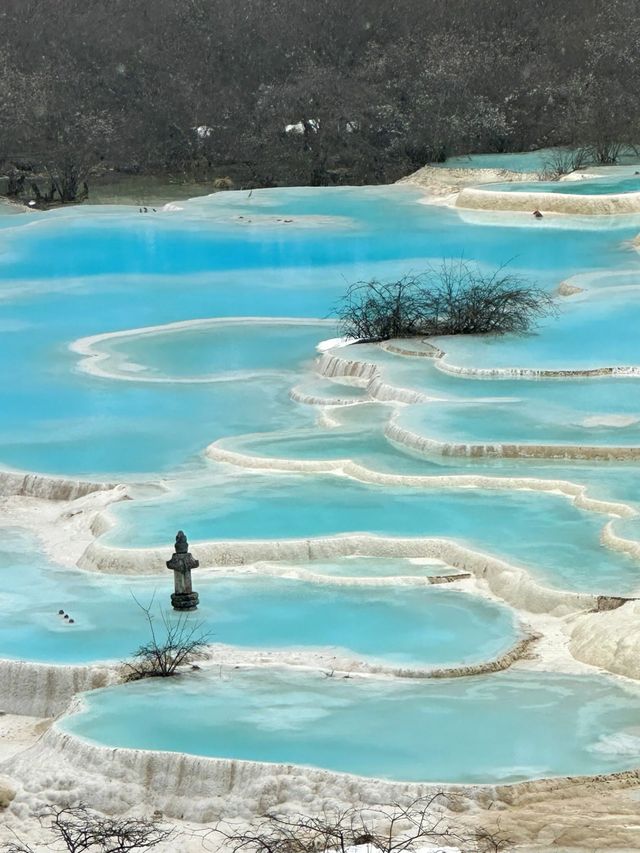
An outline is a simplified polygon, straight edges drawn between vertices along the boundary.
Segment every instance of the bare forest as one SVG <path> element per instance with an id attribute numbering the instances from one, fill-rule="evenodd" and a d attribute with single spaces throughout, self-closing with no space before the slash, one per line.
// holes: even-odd
<path id="1" fill-rule="evenodd" d="M 637 0 L 381 0 L 55 0 L 2 0 L 0 7 L 0 168 L 6 193 L 17 195 L 26 188 L 47 200 L 80 200 L 87 194 L 91 176 L 101 172 L 184 175 L 196 180 L 220 180 L 224 186 L 333 185 L 391 182 L 421 166 L 457 153 L 518 151 L 553 145 L 589 146 L 603 163 L 616 157 L 617 145 L 638 142 L 640 83 L 640 19 Z"/>

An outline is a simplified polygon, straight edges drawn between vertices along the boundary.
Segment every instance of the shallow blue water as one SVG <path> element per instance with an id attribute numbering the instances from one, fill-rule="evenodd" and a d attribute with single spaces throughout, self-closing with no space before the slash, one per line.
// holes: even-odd
<path id="1" fill-rule="evenodd" d="M 557 157 L 558 152 L 563 152 L 567 149 L 546 148 L 525 152 L 478 154 L 462 155 L 448 158 L 444 163 L 431 165 L 448 168 L 489 169 L 503 169 L 518 172 L 530 172 L 541 173 L 554 165 L 554 157 Z M 640 162 L 636 152 L 630 149 L 620 153 L 619 164 L 636 164 Z M 624 168 L 624 166 L 606 167 L 602 170 L 607 173 Z"/>
<path id="2" fill-rule="evenodd" d="M 252 194 L 221 194 L 183 204 L 183 210 L 140 216 L 135 208 L 78 208 L 50 213 L 6 217 L 13 224 L 1 230 L 0 247 L 0 362 L 11 365 L 11 381 L 1 387 L 0 463 L 30 470 L 88 476 L 165 472 L 195 458 L 208 442 L 222 435 L 285 427 L 285 419 L 300 426 L 307 416 L 294 406 L 285 411 L 287 389 L 281 384 L 261 383 L 261 388 L 160 388 L 91 378 L 76 371 L 78 357 L 66 351 L 69 344 L 82 336 L 203 317 L 248 316 L 327 317 L 348 283 L 375 275 L 389 277 L 421 269 L 432 259 L 463 256 L 491 267 L 511 259 L 513 268 L 530 274 L 550 289 L 570 274 L 592 269 L 615 269 L 629 264 L 629 252 L 619 245 L 636 234 L 633 221 L 612 231 L 585 232 L 580 226 L 558 229 L 525 227 L 506 218 L 502 224 L 465 222 L 455 211 L 417 204 L 421 193 L 408 187 L 362 189 L 264 191 Z M 202 376 L 196 350 L 183 352 L 177 340 L 170 358 L 179 359 L 183 370 Z M 293 217 L 294 223 L 261 222 L 260 215 Z M 190 428 L 167 432 L 167 424 L 186 421 Z M 257 220 L 239 225 L 240 215 Z M 307 217 L 326 217 L 310 224 Z"/>
<path id="3" fill-rule="evenodd" d="M 0 429 L 0 461 L 17 467 L 75 475 L 171 474 L 188 466 L 210 476 L 200 454 L 211 440 L 263 432 L 263 453 L 297 457 L 339 458 L 348 455 L 387 470 L 426 472 L 437 468 L 390 448 L 381 434 L 385 418 L 363 416 L 350 432 L 313 431 L 314 409 L 290 403 L 289 387 L 308 376 L 315 335 L 302 332 L 287 364 L 292 341 L 273 338 L 264 361 L 290 374 L 199 386 L 108 380 L 76 372 L 79 357 L 67 351 L 68 344 L 83 335 L 201 317 L 244 314 L 326 316 L 347 281 L 373 274 L 392 275 L 451 252 L 491 265 L 512 256 L 516 267 L 534 274 L 550 287 L 572 272 L 624 268 L 638 261 L 622 241 L 636 235 L 633 217 L 626 226 L 589 232 L 568 220 L 559 229 L 520 225 L 507 214 L 499 224 L 468 224 L 454 211 L 415 204 L 421 194 L 414 189 L 397 187 L 367 190 L 281 190 L 253 194 L 222 194 L 183 205 L 183 210 L 144 217 L 129 209 L 84 208 L 43 216 L 9 217 L 23 224 L 3 231 L 0 292 L 5 294 L 0 321 L 0 356 L 12 366 L 12 380 L 0 389 L 4 417 Z M 405 515 L 407 506 L 430 506 L 417 495 L 385 494 L 384 489 L 310 485 L 296 524 L 257 523 L 259 501 L 265 498 L 288 518 L 299 492 L 276 477 L 267 490 L 241 479 L 246 513 L 235 526 L 219 527 L 215 514 L 207 521 L 209 497 L 198 508 L 181 496 L 170 515 L 155 503 L 132 510 L 132 525 L 146 519 L 137 540 L 166 541 L 177 517 L 193 536 L 241 535 L 297 535 L 357 529 L 423 535 L 425 523 Z M 122 357 L 145 365 L 152 375 L 204 376 L 224 368 L 255 370 L 261 354 L 248 327 L 231 348 L 227 331 L 219 339 L 201 333 L 122 340 L 109 345 Z M 586 360 L 582 341 L 589 336 L 588 361 L 598 354 L 594 342 L 623 350 L 620 357 L 635 354 L 632 319 L 625 304 L 613 308 L 599 338 L 594 333 L 598 320 L 585 332 L 580 308 L 570 307 L 561 320 L 549 320 L 531 343 L 531 360 L 553 357 L 554 334 L 558 351 L 580 363 Z M 390 378 L 448 396 L 514 395 L 517 383 L 465 383 L 398 358 Z M 493 550 L 502 537 L 479 533 L 463 503 L 447 502 L 452 518 L 441 528 L 438 513 L 425 527 L 431 532 L 462 536 Z M 596 414 L 630 411 L 634 397 L 611 383 L 597 386 Z M 589 558 L 585 576 L 571 583 L 599 586 L 609 577 L 610 559 L 607 554 L 596 576 Z M 526 391 L 535 406 L 562 396 L 566 389 L 548 384 Z M 568 406 L 588 415 L 588 388 L 574 386 Z M 596 531 L 601 520 L 577 515 L 571 542 L 579 542 L 579 530 Z M 467 342 L 473 361 L 482 362 L 483 342 Z M 629 334 L 611 338 L 607 328 L 626 322 Z M 492 350 L 508 361 L 510 341 L 499 341 Z M 295 220 L 288 225 L 259 219 L 286 213 Z M 337 491 L 348 497 L 334 511 L 327 505 Z M 221 491 L 237 507 L 237 488 L 225 485 Z M 555 572 L 563 559 L 534 559 Z M 44 258 L 55 243 L 57 264 L 45 264 Z M 272 430 L 288 431 L 290 439 L 269 439 Z M 562 537 L 562 524 L 545 520 L 558 531 L 554 547 Z M 497 465 L 495 472 L 534 470 Z M 445 466 L 447 471 L 466 470 L 462 462 Z M 524 547 L 513 556 L 532 562 Z M 626 585 L 627 566 L 616 577 Z M 504 494 L 504 507 L 518 502 Z M 340 217 L 309 222 L 305 217 Z M 216 475 L 213 493 L 225 477 Z M 256 220 L 240 225 L 239 216 Z"/>
<path id="4" fill-rule="evenodd" d="M 624 689 L 615 681 L 602 677 L 562 676 L 550 673 L 504 673 L 482 677 L 413 682 L 327 679 L 321 675 L 247 671 L 186 677 L 168 684 L 163 680 L 146 681 L 88 694 L 84 712 L 56 723 L 64 730 L 109 746 L 189 752 L 197 755 L 309 765 L 338 771 L 405 781 L 456 782 L 507 782 L 536 777 L 614 772 L 636 766 L 640 740 L 637 722 L 640 699 L 637 689 Z M 153 726 L 149 725 L 149 707 L 153 707 Z"/>
<path id="5" fill-rule="evenodd" d="M 484 403 L 436 403 L 417 406 L 397 417 L 397 424 L 415 433 L 445 444 L 468 443 L 508 443 L 605 447 L 640 447 L 640 404 L 630 399 L 629 407 L 633 413 L 628 415 L 613 414 L 603 407 L 598 411 L 589 400 L 584 400 L 585 408 L 580 411 L 574 398 L 562 404 L 548 401 L 543 409 L 536 402 L 530 403 L 520 401 Z"/>
<path id="6" fill-rule="evenodd" d="M 130 337 L 109 339 L 98 345 L 98 349 L 109 354 L 109 359 L 100 365 L 107 371 L 114 370 L 118 375 L 143 381 L 147 377 L 156 378 L 197 379 L 209 376 L 233 382 L 249 374 L 270 380 L 270 374 L 289 374 L 292 382 L 298 374 L 294 371 L 311 370 L 317 342 L 336 334 L 336 326 L 334 322 L 301 324 L 267 323 L 214 323 L 203 326 L 188 326 L 182 329 Z"/>
<path id="7" fill-rule="evenodd" d="M 560 316 L 548 320 L 534 334 L 523 336 L 464 336 L 435 338 L 434 343 L 446 352 L 446 360 L 453 364 L 475 367 L 562 369 L 580 370 L 603 367 L 632 366 L 640 363 L 640 344 L 637 333 L 640 316 L 640 288 L 628 287 L 618 289 L 610 288 L 601 292 L 591 291 L 562 302 Z"/>
<path id="8" fill-rule="evenodd" d="M 484 185 L 486 189 L 507 192 L 541 192 L 557 194 L 582 195 L 622 194 L 640 191 L 640 176 L 631 175 L 617 178 L 598 177 L 580 180 L 553 182 L 525 182 L 493 184 Z"/>
<path id="9" fill-rule="evenodd" d="M 185 528 L 197 556 L 197 540 L 303 539 L 352 532 L 367 532 L 384 536 L 450 537 L 476 550 L 486 551 L 526 566 L 545 584 L 583 591 L 630 593 L 638 589 L 640 578 L 637 562 L 602 547 L 599 536 L 607 517 L 577 509 L 565 498 L 534 492 L 505 492 L 477 489 L 455 490 L 372 486 L 332 476 L 286 475 L 257 476 L 238 471 L 231 480 L 212 483 L 192 481 L 182 493 L 173 493 L 160 498 L 121 503 L 112 510 L 118 525 L 102 539 L 113 547 L 167 547 L 175 530 Z"/>
<path id="10" fill-rule="evenodd" d="M 315 584 L 289 578 L 265 577 L 253 574 L 235 577 L 221 575 L 196 577 L 201 607 L 188 617 L 211 642 L 258 649 L 322 649 L 331 654 L 409 666 L 451 665 L 489 660 L 508 649 L 519 635 L 509 609 L 460 592 L 434 586 L 369 588 Z M 173 579 L 168 570 L 164 576 L 145 578 L 107 578 L 64 569 L 49 562 L 30 536 L 4 529 L 0 557 L 0 578 L 7 589 L 0 602 L 0 656 L 56 663 L 87 663 L 96 661 L 128 659 L 138 647 L 149 640 L 149 629 L 140 606 L 151 606 L 159 637 L 163 637 L 162 614 L 168 608 Z M 327 575 L 350 575 L 336 560 L 325 567 Z M 74 620 L 72 625 L 57 613 L 61 609 Z M 19 578 L 18 587 L 9 580 Z"/>
<path id="11" fill-rule="evenodd" d="M 554 154 L 555 149 L 546 148 L 527 152 L 507 153 L 462 155 L 448 158 L 444 163 L 435 165 L 447 168 L 462 168 L 477 169 L 481 168 L 492 169 L 503 169 L 518 172 L 539 172 L 543 170 L 550 157 Z"/>

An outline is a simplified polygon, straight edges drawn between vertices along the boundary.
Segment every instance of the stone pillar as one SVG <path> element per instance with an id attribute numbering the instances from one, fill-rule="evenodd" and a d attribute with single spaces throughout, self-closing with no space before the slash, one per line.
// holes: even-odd
<path id="1" fill-rule="evenodd" d="M 179 611 L 189 611 L 196 610 L 199 602 L 198 593 L 192 590 L 191 570 L 199 566 L 199 561 L 193 558 L 189 552 L 187 538 L 183 531 L 179 531 L 176 537 L 175 546 L 175 552 L 171 558 L 166 564 L 168 569 L 174 571 L 174 580 L 175 590 L 171 597 L 172 608 Z"/>

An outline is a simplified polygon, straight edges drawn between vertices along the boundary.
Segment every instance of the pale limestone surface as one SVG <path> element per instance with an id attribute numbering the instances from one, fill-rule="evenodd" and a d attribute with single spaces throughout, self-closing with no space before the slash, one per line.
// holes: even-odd
<path id="1" fill-rule="evenodd" d="M 465 187 L 458 195 L 455 202 L 455 207 L 477 210 L 532 212 L 537 209 L 544 213 L 583 215 L 614 215 L 635 213 L 640 212 L 640 192 L 618 194 L 586 195 L 538 192 L 516 192 L 476 189 L 472 187 Z"/>
<path id="2" fill-rule="evenodd" d="M 61 793 L 70 798 L 82 796 L 94 807 L 108 813 L 133 813 L 155 809 L 162 811 L 166 821 L 188 830 L 195 824 L 214 825 L 224 811 L 225 819 L 247 825 L 255 814 L 278 807 L 309 814 L 339 804 L 374 805 L 437 790 L 435 786 L 403 785 L 303 768 L 290 768 L 246 762 L 222 762 L 168 753 L 146 753 L 141 751 L 96 749 L 77 740 L 60 741 L 61 737 L 52 729 L 30 748 L 16 756 L 13 766 L 19 781 L 9 783 L 16 795 L 4 815 L 4 827 L 16 827 L 30 838 L 37 829 L 35 814 L 44 804 L 57 801 Z M 640 844 L 638 775 L 630 773 L 604 779 L 565 779 L 508 786 L 447 789 L 453 796 L 445 816 L 447 823 L 467 828 L 484 827 L 511 840 L 508 851 L 520 844 L 575 847 L 592 850 L 625 848 L 638 849 Z M 197 847 L 180 846 L 186 852 Z"/>
<path id="3" fill-rule="evenodd" d="M 585 661 L 606 670 L 640 680 L 640 601 L 631 601 L 616 610 L 602 613 L 589 613 L 576 616 L 571 630 L 570 651 L 579 660 Z"/>
<path id="4" fill-rule="evenodd" d="M 399 180 L 397 183 L 414 185 L 426 190 L 435 197 L 453 198 L 455 194 L 471 184 L 481 184 L 503 182 L 524 182 L 537 180 L 539 176 L 535 173 L 523 173 L 500 169 L 466 169 L 442 167 L 427 165 L 408 176 Z"/>

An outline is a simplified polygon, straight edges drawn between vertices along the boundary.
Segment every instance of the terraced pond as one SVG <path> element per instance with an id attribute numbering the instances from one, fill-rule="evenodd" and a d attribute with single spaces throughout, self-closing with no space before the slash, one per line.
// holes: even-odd
<path id="1" fill-rule="evenodd" d="M 640 587 L 640 563 L 615 535 L 636 539 L 640 456 L 637 319 L 640 266 L 633 242 L 640 231 L 640 216 L 560 217 L 539 223 L 514 212 L 466 214 L 427 202 L 416 187 L 292 189 L 228 193 L 171 204 L 146 215 L 126 206 L 84 207 L 44 214 L 0 212 L 0 357 L 12 373 L 0 387 L 0 462 L 5 469 L 127 486 L 127 498 L 105 507 L 91 491 L 38 526 L 31 508 L 29 535 L 18 530 L 29 501 L 29 482 L 4 498 L 1 570 L 8 591 L 1 603 L 0 656 L 51 666 L 122 660 L 146 639 L 138 602 L 152 602 L 156 612 L 167 604 L 172 580 L 165 568 L 177 529 L 185 529 L 201 566 L 193 576 L 202 601 L 198 614 L 220 654 L 242 654 L 247 670 L 204 670 L 172 683 L 128 684 L 87 695 L 85 712 L 60 722 L 65 731 L 101 744 L 316 767 L 405 781 L 498 782 L 552 775 L 610 773 L 639 765 L 636 687 L 572 661 L 567 641 L 547 638 L 529 664 L 509 659 L 507 672 L 406 682 L 394 670 L 485 664 L 501 659 L 532 624 L 564 638 L 562 617 L 599 608 L 598 596 L 636 596 Z M 465 338 L 339 346 L 336 337 L 332 308 L 349 283 L 373 277 L 388 279 L 461 255 L 490 270 L 504 263 L 553 292 L 564 281 L 582 282 L 583 292 L 559 298 L 559 313 L 528 338 Z M 614 175 L 574 184 L 621 187 L 632 179 Z M 346 670 L 332 679 L 316 671 L 335 658 Z M 311 670 L 304 675 L 284 667 L 287 655 Z M 67 557 L 67 538 L 86 572 Z M 478 738 L 478 726 L 501 737 Z M 364 664 L 366 679 L 348 668 Z"/>
<path id="2" fill-rule="evenodd" d="M 181 751 L 200 755 L 310 765 L 337 771 L 412 782 L 433 781 L 452 783 L 511 782 L 529 778 L 619 771 L 636 765 L 639 734 L 637 724 L 638 693 L 612 686 L 607 679 L 596 676 L 581 678 L 544 673 L 544 677 L 521 674 L 489 675 L 480 680 L 456 679 L 418 684 L 346 682 L 272 672 L 268 674 L 248 671 L 229 676 L 186 681 L 168 686 L 148 683 L 102 691 L 88 697 L 86 711 L 62 722 L 63 730 L 107 745 Z M 500 733 L 500 738 L 478 736 L 479 731 Z M 153 707 L 154 726 L 148 726 L 148 707 Z"/>

